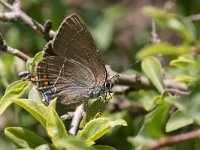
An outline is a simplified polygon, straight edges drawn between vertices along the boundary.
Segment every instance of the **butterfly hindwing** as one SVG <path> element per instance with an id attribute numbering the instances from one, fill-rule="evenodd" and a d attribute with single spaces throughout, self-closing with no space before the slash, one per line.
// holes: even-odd
<path id="1" fill-rule="evenodd" d="M 38 89 L 44 92 L 50 90 L 54 91 L 54 96 L 56 97 L 63 98 L 62 103 L 77 103 L 89 98 L 90 97 L 89 92 L 90 88 L 94 87 L 95 82 L 95 78 L 91 70 L 81 64 L 80 63 L 73 60 L 64 59 L 57 56 L 52 56 L 44 58 L 38 63 L 37 70 L 39 84 L 39 88 Z"/>

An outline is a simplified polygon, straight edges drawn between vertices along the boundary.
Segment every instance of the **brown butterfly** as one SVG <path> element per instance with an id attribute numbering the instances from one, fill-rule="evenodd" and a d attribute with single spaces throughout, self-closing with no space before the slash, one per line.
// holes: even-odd
<path id="1" fill-rule="evenodd" d="M 43 96 L 43 100 L 48 104 L 52 99 L 56 97 L 64 104 L 71 108 L 73 108 L 79 105 L 83 102 L 92 98 L 97 98 L 101 95 L 108 91 L 111 87 L 111 81 L 107 79 L 107 74 L 104 62 L 100 54 L 88 29 L 81 18 L 77 14 L 73 14 L 65 19 L 60 26 L 53 40 L 49 41 L 44 49 L 44 53 L 43 57 L 36 67 L 36 73 L 38 78 L 39 84 L 38 89 L 42 92 Z"/>

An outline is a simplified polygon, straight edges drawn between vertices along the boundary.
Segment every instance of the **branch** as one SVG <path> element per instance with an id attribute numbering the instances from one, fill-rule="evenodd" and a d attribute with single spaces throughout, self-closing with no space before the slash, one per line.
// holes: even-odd
<path id="1" fill-rule="evenodd" d="M 148 147 L 140 149 L 143 150 L 155 150 L 162 147 L 169 145 L 171 145 L 181 142 L 193 139 L 199 137 L 200 137 L 200 130 L 196 130 L 198 131 L 193 131 L 185 133 L 178 135 L 166 137 L 158 139 L 158 141 L 154 144 Z"/>
<path id="2" fill-rule="evenodd" d="M 128 110 L 133 118 L 137 116 L 138 115 L 143 115 L 147 113 L 147 112 L 143 107 L 143 106 L 138 103 L 134 101 L 130 101 L 130 100 L 123 97 L 124 98 L 117 97 L 117 100 L 114 102 L 109 103 L 108 108 L 108 109 L 110 112 L 111 113 L 118 112 L 122 110 Z"/>
<path id="3" fill-rule="evenodd" d="M 3 0 L 0 0 L 0 3 L 6 8 L 10 10 L 12 10 L 12 6 Z"/>
<path id="4" fill-rule="evenodd" d="M 114 80 L 115 85 L 111 90 L 111 92 L 118 93 L 120 94 L 123 93 L 127 92 L 131 90 L 131 91 L 141 89 L 155 89 L 155 88 L 146 77 L 139 75 L 129 75 L 121 73 L 117 74 L 120 75 Z M 186 84 L 178 82 L 173 81 L 175 80 L 169 79 L 165 79 L 164 82 L 167 88 L 176 89 L 177 89 L 177 95 L 179 95 L 181 91 L 186 92 L 184 91 L 188 91 L 188 88 Z M 108 74 L 108 78 L 110 78 L 118 73 L 116 73 L 116 72 L 111 69 L 109 65 L 106 65 L 106 69 Z M 172 91 L 174 96 L 175 94 L 176 91 L 169 90 L 169 92 Z M 186 94 L 185 92 L 184 94 Z"/>
<path id="5" fill-rule="evenodd" d="M 62 121 L 68 120 L 72 120 L 73 116 L 74 116 L 74 112 L 67 112 L 67 113 L 63 115 L 60 117 Z"/>
<path id="6" fill-rule="evenodd" d="M 192 21 L 196 21 L 200 20 L 200 14 L 194 14 L 187 17 L 187 18 Z"/>
<path id="7" fill-rule="evenodd" d="M 81 104 L 81 105 L 77 107 L 73 115 L 72 121 L 70 127 L 69 134 L 73 136 L 75 136 L 79 126 L 81 120 L 84 112 L 84 104 Z"/>
<path id="8" fill-rule="evenodd" d="M 0 20 L 4 21 L 13 22 L 20 21 L 25 24 L 27 25 L 35 31 L 39 33 L 48 41 L 54 37 L 55 33 L 53 30 L 48 29 L 48 30 L 42 25 L 36 21 L 34 20 L 29 16 L 21 9 L 21 5 L 20 0 L 15 0 L 15 2 L 11 5 L 3 0 L 0 0 L 0 4 L 9 10 L 9 12 L 0 12 Z"/>
<path id="9" fill-rule="evenodd" d="M 158 37 L 158 35 L 156 31 L 156 27 L 155 22 L 156 21 L 152 20 L 152 26 L 151 37 L 151 41 L 150 39 L 151 43 L 160 43 L 161 41 Z"/>
<path id="10" fill-rule="evenodd" d="M 27 61 L 30 57 L 17 49 L 15 49 L 11 47 L 9 47 L 3 38 L 1 34 L 0 35 L 0 51 L 3 51 L 11 54 L 20 58 L 25 61 Z"/>

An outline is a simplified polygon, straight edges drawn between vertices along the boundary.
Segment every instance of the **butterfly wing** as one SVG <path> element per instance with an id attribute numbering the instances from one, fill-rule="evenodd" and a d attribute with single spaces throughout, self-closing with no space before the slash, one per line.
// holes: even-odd
<path id="1" fill-rule="evenodd" d="M 69 106 L 72 105 L 77 105 L 81 103 L 85 100 L 89 99 L 90 95 L 89 94 L 90 89 L 92 88 L 95 82 L 95 77 L 90 69 L 85 66 L 79 62 L 58 57 L 59 56 L 50 56 L 44 58 L 38 63 L 37 68 L 38 79 L 39 83 L 39 87 L 38 89 L 42 91 L 44 93 L 47 91 L 53 91 L 54 98 L 55 97 L 57 97 L 62 100 L 61 102 Z"/>
<path id="2" fill-rule="evenodd" d="M 65 19 L 62 23 L 57 32 L 53 40 L 49 41 L 46 46 L 44 50 L 44 54 L 42 60 L 37 64 L 36 71 L 38 76 L 39 84 L 39 90 L 43 91 L 43 95 L 47 97 L 44 99 L 48 101 L 55 97 L 62 99 L 61 102 L 67 105 L 73 105 L 81 103 L 82 101 L 90 98 L 91 89 L 97 86 L 102 86 L 105 82 L 106 78 L 106 74 L 105 65 L 95 45 L 91 35 L 90 35 L 89 31 L 84 23 L 77 14 L 73 14 Z"/>
<path id="3" fill-rule="evenodd" d="M 88 67 L 93 73 L 95 77 L 96 83 L 96 85 L 102 85 L 105 83 L 106 75 L 106 71 L 104 62 L 100 54 L 88 29 L 82 20 L 77 14 L 73 14 L 65 19 L 62 23 L 57 32 L 57 33 L 54 38 L 51 46 L 54 53 L 60 57 L 64 57 L 68 59 L 73 59 Z"/>

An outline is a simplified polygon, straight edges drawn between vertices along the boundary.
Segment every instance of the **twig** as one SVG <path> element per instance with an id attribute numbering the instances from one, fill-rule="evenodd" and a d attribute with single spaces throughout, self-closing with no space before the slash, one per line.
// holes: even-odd
<path id="1" fill-rule="evenodd" d="M 12 6 L 3 0 L 0 0 L 0 3 L 6 8 L 11 10 L 12 8 Z"/>
<path id="2" fill-rule="evenodd" d="M 15 2 L 11 5 L 3 0 L 0 0 L 0 4 L 1 4 L 6 8 L 10 10 L 10 12 L 6 12 L 2 13 L 1 11 L 0 16 L 0 20 L 5 21 L 13 22 L 20 21 L 25 24 L 32 28 L 33 30 L 38 32 L 39 33 L 48 41 L 54 37 L 55 33 L 53 30 L 47 30 L 46 31 L 45 27 L 36 21 L 34 20 L 29 16 L 21 9 L 21 5 L 20 0 L 15 0 Z M 48 33 L 46 32 L 48 31 Z"/>
<path id="3" fill-rule="evenodd" d="M 124 85 L 120 87 L 119 86 L 117 87 L 114 86 L 112 90 L 112 92 L 121 93 L 121 92 L 124 93 L 126 91 L 132 90 L 145 89 L 153 89 L 155 88 L 146 77 L 139 75 L 129 75 L 121 73 L 119 73 L 119 75 L 115 80 L 115 85 Z M 188 87 L 183 83 L 173 81 L 175 80 L 169 79 L 165 79 L 164 82 L 166 86 L 166 87 L 174 89 L 178 89 L 180 91 L 187 91 L 188 89 Z M 108 73 L 108 77 L 111 77 L 115 75 L 116 73 L 111 69 L 109 65 L 106 65 L 106 69 Z"/>
<path id="4" fill-rule="evenodd" d="M 194 14 L 187 17 L 187 18 L 192 21 L 199 21 L 200 19 L 200 14 Z"/>
<path id="5" fill-rule="evenodd" d="M 8 46 L 3 38 L 1 34 L 0 35 L 0 51 L 8 52 L 9 53 L 20 58 L 25 61 L 27 61 L 30 57 L 27 55 L 23 53 L 17 49 L 15 49 L 11 47 Z"/>
<path id="6" fill-rule="evenodd" d="M 48 20 L 44 23 L 43 32 L 45 38 L 46 36 L 47 40 L 51 40 L 52 37 L 49 37 L 48 35 L 51 31 L 52 26 L 52 22 L 49 20 Z"/>
<path id="7" fill-rule="evenodd" d="M 69 134 L 74 136 L 74 134 L 75 136 L 77 131 L 81 120 L 84 112 L 84 104 L 81 104 L 81 105 L 77 107 L 74 113 L 70 127 Z"/>
<path id="8" fill-rule="evenodd" d="M 168 91 L 171 95 L 176 96 L 182 98 L 187 96 L 191 93 L 186 91 L 181 91 L 177 89 L 168 89 Z"/>
<path id="9" fill-rule="evenodd" d="M 171 145 L 181 142 L 185 141 L 199 137 L 200 137 L 200 130 L 196 130 L 198 131 L 193 131 L 185 133 L 178 135 L 166 137 L 158 139 L 158 141 L 154 144 L 150 146 L 140 149 L 142 150 L 155 150 L 162 147 L 169 145 Z"/>
<path id="10" fill-rule="evenodd" d="M 64 121 L 67 120 L 72 120 L 73 116 L 74 116 L 74 112 L 67 112 L 67 113 L 63 115 L 59 118 L 62 118 L 60 119 Z"/>
<path id="11" fill-rule="evenodd" d="M 151 42 L 154 43 L 160 43 L 161 41 L 158 37 L 156 30 L 156 27 L 155 22 L 156 21 L 152 20 L 152 25 L 151 38 Z"/>
<path id="12" fill-rule="evenodd" d="M 130 101 L 130 100 L 123 97 L 122 99 L 120 96 L 116 96 L 116 101 L 109 103 L 108 108 L 108 109 L 111 113 L 123 110 L 128 110 L 133 117 L 137 116 L 138 115 L 143 115 L 147 113 L 143 107 L 143 106 L 138 103 L 134 101 Z"/>

